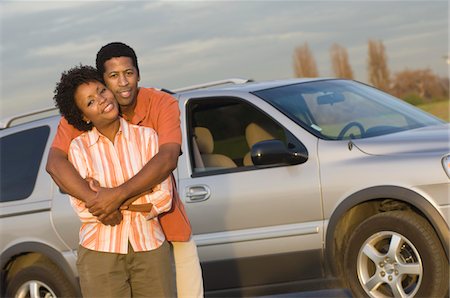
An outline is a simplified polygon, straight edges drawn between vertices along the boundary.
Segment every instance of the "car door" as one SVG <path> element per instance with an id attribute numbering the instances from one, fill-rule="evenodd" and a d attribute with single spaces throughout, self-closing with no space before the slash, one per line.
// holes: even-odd
<path id="1" fill-rule="evenodd" d="M 314 278 L 322 276 L 321 257 L 323 228 L 318 164 L 316 156 L 317 140 L 308 135 L 271 106 L 251 95 L 247 97 L 214 96 L 179 99 L 182 116 L 182 128 L 185 139 L 183 146 L 184 153 L 179 160 L 178 170 L 179 192 L 187 210 L 202 263 L 206 290 L 216 290 Z M 248 158 L 250 149 L 249 143 L 256 142 L 260 140 L 280 139 L 293 151 L 303 146 L 308 152 L 309 158 L 304 164 L 285 166 L 276 165 L 262 167 L 249 164 Z M 250 125 L 258 125 L 265 128 L 262 135 L 250 137 Z"/>

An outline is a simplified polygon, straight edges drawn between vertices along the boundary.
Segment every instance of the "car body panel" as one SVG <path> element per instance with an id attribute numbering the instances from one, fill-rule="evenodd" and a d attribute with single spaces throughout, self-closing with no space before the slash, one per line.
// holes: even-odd
<path id="1" fill-rule="evenodd" d="M 382 136 L 358 140 L 354 140 L 353 143 L 361 150 L 369 154 L 376 155 L 400 155 L 417 153 L 418 154 L 439 154 L 443 155 L 449 153 L 450 149 L 449 136 L 450 124 L 440 125 L 420 128 L 412 130 L 400 132 Z"/>

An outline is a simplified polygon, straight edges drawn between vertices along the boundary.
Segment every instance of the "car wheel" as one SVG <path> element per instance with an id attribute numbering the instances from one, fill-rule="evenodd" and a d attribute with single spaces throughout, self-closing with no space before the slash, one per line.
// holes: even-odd
<path id="1" fill-rule="evenodd" d="M 61 270 L 51 262 L 40 261 L 23 268 L 10 278 L 8 278 L 8 282 L 6 290 L 6 296 L 19 298 L 26 297 L 34 298 L 43 297 L 47 298 L 56 297 L 73 297 L 77 296 L 76 291 L 71 284 L 65 277 Z"/>
<path id="2" fill-rule="evenodd" d="M 344 258 L 344 269 L 347 284 L 356 297 L 443 297 L 448 292 L 449 270 L 448 261 L 442 246 L 431 225 L 422 217 L 410 211 L 392 211 L 378 214 L 367 219 L 358 226 L 351 235 L 346 250 Z"/>

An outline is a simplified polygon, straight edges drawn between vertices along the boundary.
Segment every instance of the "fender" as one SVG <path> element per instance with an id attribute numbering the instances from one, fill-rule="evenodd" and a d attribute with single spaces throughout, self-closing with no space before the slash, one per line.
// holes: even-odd
<path id="1" fill-rule="evenodd" d="M 344 214 L 353 207 L 361 203 L 372 200 L 385 198 L 394 199 L 405 202 L 415 207 L 423 213 L 435 230 L 448 258 L 449 258 L 449 248 L 447 244 L 450 243 L 449 228 L 446 222 L 432 204 L 419 194 L 411 190 L 396 186 L 377 186 L 358 191 L 346 198 L 335 210 L 330 218 L 326 234 L 325 245 L 327 263 L 330 265 L 333 275 L 337 276 L 338 272 L 337 271 L 336 265 L 333 260 L 334 242 L 333 240 L 336 226 L 339 221 Z"/>
<path id="2" fill-rule="evenodd" d="M 10 260 L 15 256 L 26 253 L 40 253 L 48 258 L 58 266 L 64 273 L 75 289 L 79 289 L 78 281 L 66 260 L 65 259 L 62 254 L 53 248 L 45 244 L 37 242 L 23 242 L 10 247 L 2 253 L 0 258 L 0 262 L 2 273 L 2 284 L 5 278 L 4 273 L 5 267 Z"/>

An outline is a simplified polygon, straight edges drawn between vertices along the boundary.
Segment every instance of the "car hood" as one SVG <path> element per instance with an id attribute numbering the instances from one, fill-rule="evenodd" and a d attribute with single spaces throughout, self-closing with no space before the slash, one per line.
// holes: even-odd
<path id="1" fill-rule="evenodd" d="M 450 124 L 445 124 L 425 127 L 391 134 L 371 138 L 361 139 L 356 139 L 351 141 L 358 149 L 368 154 L 375 155 L 391 155 L 412 154 L 427 153 L 442 154 L 442 155 L 450 152 L 450 146 L 449 142 L 450 136 Z"/>

